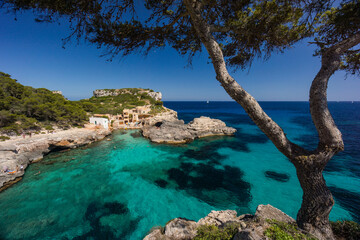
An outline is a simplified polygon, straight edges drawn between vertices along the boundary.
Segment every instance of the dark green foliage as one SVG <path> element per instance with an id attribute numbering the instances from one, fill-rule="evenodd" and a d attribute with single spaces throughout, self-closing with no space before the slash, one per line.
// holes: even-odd
<path id="1" fill-rule="evenodd" d="M 9 139 L 11 138 L 7 136 L 0 136 L 0 141 L 10 140 Z"/>
<path id="2" fill-rule="evenodd" d="M 197 234 L 194 240 L 229 240 L 233 239 L 233 238 L 238 231 L 239 224 L 229 224 L 224 227 L 218 227 L 214 225 L 204 225 L 200 226 L 197 230 Z"/>
<path id="3" fill-rule="evenodd" d="M 138 2 L 131 0 L 125 0 L 101 1 L 97 0 L 85 1 L 74 1 L 18 0 L 4 0 L 4 6 L 15 11 L 23 9 L 33 9 L 37 15 L 37 21 L 51 21 L 60 16 L 70 16 L 72 28 L 74 32 L 73 36 L 79 38 L 83 37 L 92 43 L 107 50 L 110 58 L 119 54 L 125 56 L 138 51 L 148 54 L 152 48 L 162 48 L 167 45 L 175 49 L 182 55 L 188 55 L 190 60 L 197 53 L 203 50 L 200 39 L 191 23 L 189 14 L 183 2 L 176 0 L 165 1 L 161 0 L 151 0 Z M 202 2 L 203 18 L 212 27 L 212 31 L 217 42 L 222 43 L 224 55 L 230 64 L 243 67 L 249 64 L 256 57 L 268 57 L 272 51 L 282 51 L 304 37 L 309 36 L 311 27 L 310 21 L 306 18 L 303 3 L 316 2 L 320 1 L 295 1 L 273 0 L 268 1 L 250 0 L 243 1 L 235 0 L 206 0 Z M 317 4 L 316 9 L 323 9 L 328 4 Z M 311 9 L 315 9 L 314 5 Z"/>
<path id="4" fill-rule="evenodd" d="M 86 113 L 82 107 L 82 106 L 74 102 L 66 100 L 63 96 L 54 93 L 44 88 L 40 88 L 36 89 L 31 87 L 23 86 L 7 74 L 0 72 L 0 131 L 6 133 L 19 133 L 25 130 L 40 130 L 43 126 L 52 129 L 51 125 L 55 124 L 61 127 L 67 127 L 70 125 L 75 125 L 82 124 L 86 119 Z"/>
<path id="5" fill-rule="evenodd" d="M 315 39 L 315 43 L 319 46 L 319 50 L 315 53 L 318 55 L 323 53 L 327 49 L 331 47 L 340 42 L 350 38 L 356 34 L 360 32 L 360 0 L 354 0 L 352 1 L 344 1 L 339 8 L 332 8 L 322 14 L 320 21 L 322 23 L 319 28 L 319 30 Z M 346 51 L 342 57 L 342 62 L 341 69 L 346 70 L 348 73 L 360 75 L 360 49 L 359 45 L 353 48 Z"/>
<path id="6" fill-rule="evenodd" d="M 270 239 L 273 240 L 316 240 L 316 238 L 306 235 L 299 230 L 299 229 L 295 224 L 291 224 L 283 222 L 281 222 L 273 220 L 268 220 L 268 221 L 271 225 L 270 227 L 265 230 L 264 235 Z"/>
<path id="7" fill-rule="evenodd" d="M 360 224 L 357 223 L 353 221 L 337 221 L 335 222 L 331 222 L 331 226 L 334 234 L 340 239 L 351 240 L 356 240 L 360 239 Z"/>

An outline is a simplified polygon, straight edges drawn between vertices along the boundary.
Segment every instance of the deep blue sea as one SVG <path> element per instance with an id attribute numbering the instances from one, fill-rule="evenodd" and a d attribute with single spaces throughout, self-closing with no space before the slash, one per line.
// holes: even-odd
<path id="1" fill-rule="evenodd" d="M 0 194 L 0 239 L 142 239 L 152 227 L 159 226 L 176 217 L 182 217 L 197 220 L 207 215 L 211 210 L 234 209 L 240 214 L 247 213 L 254 213 L 258 204 L 271 204 L 295 218 L 301 203 L 302 192 L 293 166 L 252 122 L 236 102 L 165 102 L 165 106 L 177 111 L 179 118 L 189 122 L 195 117 L 206 116 L 220 119 L 238 130 L 235 136 L 204 138 L 185 145 L 174 146 L 154 144 L 143 138 L 138 131 L 120 131 L 113 134 L 110 141 L 101 141 L 86 147 L 64 152 L 57 152 L 47 155 L 41 162 L 30 165 L 22 181 Z M 324 172 L 325 179 L 333 194 L 336 202 L 330 216 L 331 220 L 348 219 L 360 222 L 360 102 L 330 102 L 329 107 L 337 125 L 342 132 L 346 150 L 334 157 L 329 163 Z M 308 102 L 261 102 L 262 107 L 284 130 L 290 139 L 308 149 L 314 149 L 317 144 L 317 135 L 310 118 Z"/>

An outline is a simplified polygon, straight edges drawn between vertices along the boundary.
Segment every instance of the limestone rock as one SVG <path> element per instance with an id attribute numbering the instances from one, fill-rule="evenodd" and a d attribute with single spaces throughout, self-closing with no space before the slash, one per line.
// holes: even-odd
<path id="1" fill-rule="evenodd" d="M 149 90 L 145 89 L 138 88 L 138 91 L 134 93 L 128 89 L 124 88 L 125 89 L 98 89 L 93 91 L 93 96 L 96 97 L 116 96 L 123 94 L 131 94 L 133 95 L 145 93 L 151 97 L 155 100 L 158 101 L 162 99 L 162 93 L 160 92 L 153 92 Z"/>
<path id="2" fill-rule="evenodd" d="M 237 216 L 237 212 L 234 210 L 226 210 L 224 211 L 212 211 L 205 217 L 201 219 L 197 222 L 199 226 L 200 225 L 210 225 L 223 226 L 225 223 L 240 222 L 239 218 Z"/>
<path id="3" fill-rule="evenodd" d="M 193 140 L 197 138 L 209 136 L 220 135 L 231 135 L 235 133 L 236 129 L 229 127 L 227 127 L 225 123 L 220 120 L 216 119 L 212 119 L 208 117 L 204 117 L 196 118 L 188 124 L 184 124 L 183 120 L 178 120 L 176 115 L 170 113 L 155 117 L 146 122 L 144 127 L 142 128 L 142 132 L 143 136 L 149 138 L 152 142 L 161 143 L 168 143 L 172 144 L 185 143 Z"/>
<path id="4" fill-rule="evenodd" d="M 62 91 L 57 90 L 53 90 L 52 93 L 57 94 L 63 95 L 62 92 Z"/>
<path id="5" fill-rule="evenodd" d="M 280 210 L 268 204 L 269 205 L 259 205 L 256 210 L 255 216 L 264 219 L 271 219 L 283 222 L 290 223 L 295 223 L 295 220 L 291 217 L 286 214 Z"/>
<path id="6" fill-rule="evenodd" d="M 146 119 L 144 123 L 145 126 L 152 126 L 159 122 L 168 121 L 170 121 L 169 122 L 178 120 L 177 113 L 176 111 L 170 109 L 164 108 L 167 110 L 164 112 L 160 113 L 153 117 Z"/>
<path id="7" fill-rule="evenodd" d="M 103 139 L 107 135 L 111 134 L 111 130 L 101 129 L 97 130 L 83 129 L 72 129 L 52 134 L 40 135 L 36 135 L 30 138 L 22 139 L 10 140 L 0 143 L 0 191 L 6 189 L 2 186 L 8 187 L 21 179 L 20 177 L 23 175 L 26 168 L 30 163 L 38 161 L 43 158 L 44 154 L 57 149 L 62 149 L 73 148 L 94 142 L 95 141 Z M 11 172 L 3 172 L 3 170 L 8 170 Z"/>
<path id="8" fill-rule="evenodd" d="M 142 132 L 143 136 L 150 138 L 152 142 L 159 143 L 174 143 L 172 144 L 181 143 L 185 143 L 185 142 L 193 140 L 193 137 L 191 133 L 187 131 L 187 130 L 186 126 L 182 120 L 175 120 L 171 121 L 165 121 L 159 122 L 159 124 L 158 125 L 148 126 L 143 127 Z"/>
<path id="9" fill-rule="evenodd" d="M 164 235 L 159 228 L 153 231 L 144 238 L 146 240 L 173 240 L 192 239 L 196 236 L 198 227 L 205 225 L 214 225 L 221 228 L 231 223 L 237 223 L 238 231 L 234 236 L 233 240 L 264 240 L 268 239 L 264 234 L 265 230 L 271 225 L 264 219 L 274 219 L 280 221 L 286 221 L 284 222 L 294 221 L 293 219 L 278 209 L 275 208 L 270 205 L 259 205 L 255 215 L 245 214 L 237 217 L 237 212 L 233 210 L 217 211 L 212 211 L 205 217 L 199 220 L 197 223 L 193 221 L 180 218 L 173 219 L 166 224 Z"/>
<path id="10" fill-rule="evenodd" d="M 196 226 L 197 228 L 196 222 L 189 220 L 181 218 L 176 218 L 167 223 L 167 224 L 165 228 L 165 236 L 171 238 L 169 239 L 185 240 L 194 238 L 196 235 Z"/>
<path id="11" fill-rule="evenodd" d="M 161 230 L 160 229 L 156 229 L 152 231 L 142 240 L 168 240 L 168 238 L 162 234 Z"/>
<path id="12" fill-rule="evenodd" d="M 247 228 L 247 229 L 242 230 L 235 235 L 233 239 L 234 240 L 263 240 L 267 239 L 263 234 L 264 231 L 262 227 L 259 226 L 259 227 L 251 229 Z"/>
<path id="13" fill-rule="evenodd" d="M 148 92 L 147 94 L 154 99 L 154 100 L 159 101 L 162 99 L 162 93 L 160 92 Z"/>

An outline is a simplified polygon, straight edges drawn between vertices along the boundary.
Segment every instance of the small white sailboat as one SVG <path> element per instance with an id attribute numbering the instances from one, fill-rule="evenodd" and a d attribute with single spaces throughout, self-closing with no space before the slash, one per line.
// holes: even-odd
<path id="1" fill-rule="evenodd" d="M 208 104 L 209 102 L 210 101 L 205 102 Z"/>

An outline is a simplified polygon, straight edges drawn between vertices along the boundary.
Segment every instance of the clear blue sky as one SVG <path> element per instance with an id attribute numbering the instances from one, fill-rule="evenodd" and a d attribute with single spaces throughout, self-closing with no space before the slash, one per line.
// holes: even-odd
<path id="1" fill-rule="evenodd" d="M 78 45 L 74 42 L 69 44 L 63 50 L 61 39 L 69 35 L 67 22 L 60 23 L 36 23 L 31 13 L 16 16 L 18 21 L 14 21 L 14 16 L 0 12 L 0 70 L 10 74 L 22 84 L 35 87 L 43 87 L 53 90 L 61 90 L 66 97 L 73 100 L 91 97 L 93 89 L 135 87 L 150 88 L 163 93 L 163 100 L 231 100 L 215 78 L 214 71 L 205 52 L 195 58 L 192 67 L 187 67 L 187 58 L 179 56 L 173 49 L 156 50 L 146 57 L 136 54 L 129 56 L 124 59 L 116 59 L 112 62 L 107 62 L 105 58 L 101 58 L 102 51 L 86 42 Z M 232 74 L 239 83 L 258 100 L 267 101 L 281 101 L 285 100 L 296 101 L 307 101 L 310 84 L 320 67 L 320 58 L 312 56 L 314 47 L 302 42 L 284 54 L 273 55 L 267 62 L 261 60 L 254 62 L 250 70 L 245 72 L 237 71 Z M 360 101 L 360 80 L 350 76 L 345 80 L 345 72 L 339 72 L 330 79 L 327 99 L 335 101 Z"/>

